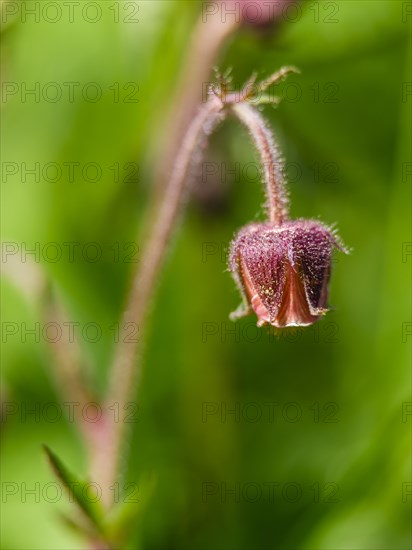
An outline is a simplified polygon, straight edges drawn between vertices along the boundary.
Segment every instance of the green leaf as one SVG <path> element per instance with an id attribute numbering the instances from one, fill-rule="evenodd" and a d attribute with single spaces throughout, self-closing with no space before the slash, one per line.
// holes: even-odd
<path id="1" fill-rule="evenodd" d="M 103 534 L 103 509 L 100 502 L 95 502 L 87 498 L 85 489 L 87 482 L 79 480 L 75 475 L 71 473 L 53 451 L 48 446 L 42 445 L 47 456 L 51 466 L 56 476 L 63 484 L 69 494 L 70 500 L 75 502 L 78 506 L 83 514 L 90 520 L 100 534 Z"/>

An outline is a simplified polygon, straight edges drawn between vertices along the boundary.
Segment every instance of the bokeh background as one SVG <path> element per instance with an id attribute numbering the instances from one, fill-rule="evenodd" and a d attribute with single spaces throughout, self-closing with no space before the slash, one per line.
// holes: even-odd
<path id="1" fill-rule="evenodd" d="M 281 144 L 288 166 L 293 215 L 337 222 L 342 237 L 353 253 L 335 255 L 330 301 L 334 309 L 316 327 L 277 335 L 256 328 L 253 316 L 232 324 L 227 317 L 240 300 L 226 267 L 225 250 L 235 231 L 247 222 L 262 218 L 263 193 L 253 167 L 256 160 L 247 133 L 230 119 L 217 131 L 194 178 L 192 197 L 162 278 L 150 323 L 136 421 L 132 426 L 127 480 L 141 487 L 129 547 L 146 549 L 410 549 L 411 521 L 411 385 L 410 358 L 411 324 L 410 145 L 411 19 L 407 1 L 343 1 L 307 2 L 274 29 L 240 28 L 222 46 L 217 63 L 221 72 L 231 67 L 234 85 L 241 85 L 255 70 L 262 78 L 283 65 L 296 65 L 302 71 L 275 88 L 282 104 L 263 111 Z M 41 443 L 48 443 L 73 470 L 85 475 L 85 456 L 74 426 L 63 417 L 52 423 L 42 412 L 48 403 L 62 403 L 50 376 L 51 353 L 46 338 L 25 333 L 42 321 L 43 296 L 40 291 L 45 281 L 64 303 L 68 319 L 81 325 L 97 323 L 102 333 L 95 343 L 78 332 L 78 343 L 88 363 L 96 392 L 102 392 L 114 349 L 113 325 L 119 321 L 134 263 L 126 263 L 127 243 L 135 243 L 141 256 L 140 224 L 154 183 L 167 120 L 193 28 L 202 11 L 201 2 L 181 0 L 123 2 L 95 1 L 103 16 L 95 24 L 78 15 L 51 23 L 52 11 L 36 19 L 2 3 L 2 78 L 3 82 L 2 113 L 2 237 L 13 252 L 2 258 L 2 326 L 18 326 L 16 334 L 2 333 L 2 401 L 14 405 L 2 424 L 2 489 L 11 482 L 17 493 L 3 493 L 1 524 L 3 549 L 85 548 L 85 542 L 60 522 L 59 511 L 72 509 L 64 496 L 55 503 L 41 493 L 45 485 L 55 481 L 42 454 Z M 45 244 L 66 242 L 99 243 L 103 256 L 94 263 L 79 255 L 71 262 L 66 253 L 56 262 L 42 252 Z M 58 163 L 62 177 L 25 175 L 36 164 Z M 87 101 L 81 91 L 90 82 L 98 83 L 103 93 L 96 102 Z M 54 102 L 43 98 L 44 85 L 57 82 L 63 98 Z M 88 163 L 96 163 L 102 171 L 94 183 L 80 171 Z M 64 82 L 79 82 L 71 102 Z M 66 163 L 81 163 L 72 179 Z M 24 94 L 38 82 L 40 97 Z M 23 412 L 40 406 L 40 419 Z M 49 2 L 25 2 L 32 10 Z M 35 257 L 23 251 L 41 246 Z M 112 254 L 119 245 L 119 262 Z M 33 488 L 39 496 L 24 493 Z"/>

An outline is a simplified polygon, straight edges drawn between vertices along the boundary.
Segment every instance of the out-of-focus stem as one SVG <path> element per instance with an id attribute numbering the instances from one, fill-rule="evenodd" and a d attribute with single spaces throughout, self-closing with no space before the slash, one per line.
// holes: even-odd
<path id="1" fill-rule="evenodd" d="M 130 294 L 122 320 L 121 328 L 132 322 L 139 327 L 139 339 L 141 337 L 148 311 L 158 279 L 159 272 L 167 255 L 167 248 L 174 231 L 184 192 L 189 168 L 194 159 L 201 154 L 202 141 L 223 117 L 222 112 L 224 105 L 218 97 L 212 97 L 201 108 L 189 127 L 178 154 L 173 171 L 163 197 L 157 207 L 154 218 L 151 222 L 151 232 L 143 252 L 140 267 L 134 277 Z M 125 404 L 137 394 L 141 375 L 139 347 L 137 342 L 126 342 L 121 338 L 116 350 L 111 372 L 108 396 L 106 403 L 106 410 L 115 403 L 122 412 Z M 119 422 L 115 423 L 111 421 L 104 427 L 102 434 L 101 463 L 94 473 L 102 487 L 109 487 L 116 479 L 123 446 L 123 434 L 125 426 L 120 414 Z"/>

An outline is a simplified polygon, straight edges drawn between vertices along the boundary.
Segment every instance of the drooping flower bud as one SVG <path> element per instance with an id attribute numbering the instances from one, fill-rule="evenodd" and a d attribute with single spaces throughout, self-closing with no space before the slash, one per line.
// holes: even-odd
<path id="1" fill-rule="evenodd" d="M 267 324 L 277 327 L 296 326 L 306 326 L 314 323 L 328 311 L 328 288 L 331 269 L 331 256 L 334 248 L 347 252 L 334 231 L 319 222 L 310 220 L 293 220 L 278 226 L 268 223 L 257 223 L 249 225 L 240 230 L 231 245 L 230 254 L 230 269 L 244 299 L 244 306 L 231 315 L 232 320 L 255 311 L 258 318 L 258 327 Z"/>

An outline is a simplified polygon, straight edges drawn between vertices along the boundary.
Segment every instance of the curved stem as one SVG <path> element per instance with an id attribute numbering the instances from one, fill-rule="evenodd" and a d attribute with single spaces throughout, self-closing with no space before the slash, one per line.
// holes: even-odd
<path id="1" fill-rule="evenodd" d="M 176 160 L 175 166 L 161 202 L 157 207 L 150 236 L 146 244 L 139 270 L 135 274 L 130 294 L 120 327 L 126 327 L 129 322 L 138 327 L 140 338 L 157 282 L 157 276 L 166 257 L 166 250 L 173 234 L 183 197 L 189 168 L 194 158 L 200 155 L 203 139 L 208 136 L 223 116 L 222 111 L 224 105 L 220 99 L 213 97 L 203 105 L 189 127 Z M 122 411 L 124 406 L 137 392 L 141 375 L 139 346 L 137 342 L 126 342 L 122 338 L 116 350 L 112 367 L 106 409 L 114 404 Z M 106 427 L 102 446 L 96 445 L 96 452 L 104 454 L 99 463 L 99 472 L 95 472 L 103 488 L 108 488 L 115 481 L 122 452 L 124 426 L 123 419 L 119 418 L 117 423 L 112 421 Z"/>
<path id="2" fill-rule="evenodd" d="M 267 209 L 269 218 L 272 223 L 279 226 L 288 219 L 288 200 L 283 173 L 284 173 L 284 165 L 282 157 L 272 134 L 266 125 L 264 119 L 256 109 L 247 103 L 238 102 L 231 105 L 232 111 L 243 124 L 247 127 L 261 159 L 264 171 L 264 177 L 266 188 Z"/>

